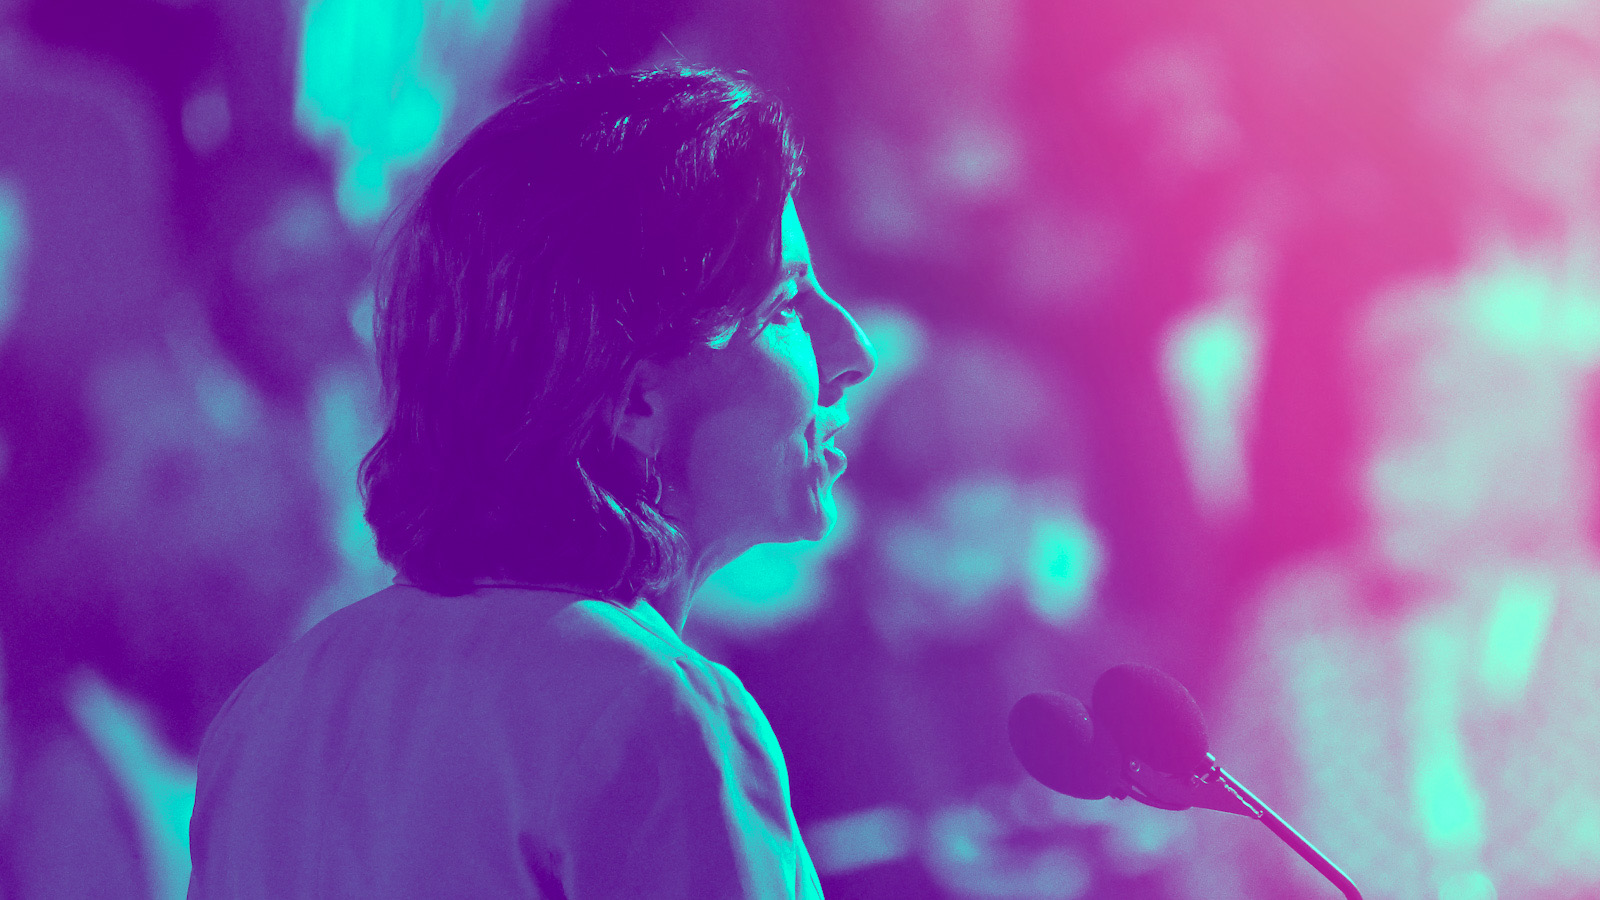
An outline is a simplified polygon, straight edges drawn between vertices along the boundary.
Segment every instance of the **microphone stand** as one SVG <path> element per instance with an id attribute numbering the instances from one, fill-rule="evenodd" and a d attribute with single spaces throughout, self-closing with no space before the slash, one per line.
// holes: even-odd
<path id="1" fill-rule="evenodd" d="M 1360 892 L 1349 877 L 1266 804 L 1218 765 L 1214 756 L 1208 753 L 1204 767 L 1188 778 L 1169 775 L 1141 765 L 1137 760 L 1129 760 L 1122 775 L 1127 791 L 1123 795 L 1158 808 L 1180 810 L 1196 806 L 1245 816 L 1261 822 L 1344 894 L 1347 900 L 1362 900 Z"/>

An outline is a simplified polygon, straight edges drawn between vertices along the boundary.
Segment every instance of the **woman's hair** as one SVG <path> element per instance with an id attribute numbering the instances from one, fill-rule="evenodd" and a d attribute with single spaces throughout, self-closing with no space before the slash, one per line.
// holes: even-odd
<path id="1" fill-rule="evenodd" d="M 711 70 L 608 74 L 533 88 L 490 116 L 445 161 L 398 224 L 380 276 L 375 317 L 378 357 L 391 416 L 386 430 L 362 462 L 360 481 L 379 554 L 410 581 L 437 594 L 465 594 L 477 579 L 569 586 L 608 597 L 658 591 L 683 565 L 684 539 L 659 510 L 659 486 L 641 456 L 612 432 L 630 370 L 642 358 L 664 359 L 729 340 L 777 281 L 783 208 L 801 173 L 801 152 L 782 107 L 745 82 Z"/>

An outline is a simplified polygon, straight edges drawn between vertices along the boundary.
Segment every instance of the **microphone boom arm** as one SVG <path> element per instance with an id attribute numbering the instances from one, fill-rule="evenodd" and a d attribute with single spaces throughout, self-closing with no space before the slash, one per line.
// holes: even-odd
<path id="1" fill-rule="evenodd" d="M 1350 878 L 1324 854 L 1308 841 L 1266 804 L 1219 766 L 1211 756 L 1211 766 L 1207 773 L 1231 791 L 1236 793 L 1244 804 L 1257 810 L 1255 817 L 1344 894 L 1348 900 L 1362 900 L 1360 892 Z"/>
<path id="2" fill-rule="evenodd" d="M 1112 796 L 1126 796 L 1155 807 L 1176 810 L 1199 807 L 1241 815 L 1258 820 L 1343 893 L 1347 900 L 1363 900 L 1360 892 L 1349 877 L 1266 804 L 1218 765 L 1214 756 L 1208 753 L 1206 765 L 1194 776 L 1183 778 L 1166 774 L 1132 760 L 1127 762 L 1123 775 L 1125 792 L 1112 791 Z"/>

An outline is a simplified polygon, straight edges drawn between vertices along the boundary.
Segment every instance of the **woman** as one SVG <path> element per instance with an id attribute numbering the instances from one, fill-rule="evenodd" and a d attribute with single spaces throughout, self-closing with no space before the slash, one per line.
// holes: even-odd
<path id="1" fill-rule="evenodd" d="M 830 440 L 845 423 L 844 392 L 874 368 L 870 345 L 849 313 L 818 286 L 791 195 L 801 168 L 798 148 L 781 108 L 745 84 L 711 72 L 646 72 L 541 87 L 519 97 L 479 126 L 441 167 L 400 226 L 379 296 L 378 347 L 393 419 L 361 469 L 368 513 L 381 553 L 399 572 L 395 585 L 334 614 L 249 677 L 216 718 L 201 754 L 190 897 L 819 898 L 818 881 L 791 812 L 785 766 L 766 718 L 733 675 L 679 639 L 694 591 L 715 570 L 758 542 L 818 539 L 834 522 L 832 487 L 845 462 Z"/>

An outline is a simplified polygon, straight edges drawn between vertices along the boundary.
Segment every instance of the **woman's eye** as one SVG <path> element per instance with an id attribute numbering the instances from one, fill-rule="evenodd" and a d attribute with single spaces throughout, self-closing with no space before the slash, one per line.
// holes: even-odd
<path id="1" fill-rule="evenodd" d="M 768 322 L 786 322 L 798 318 L 800 314 L 800 297 L 799 292 L 781 297 L 767 318 Z"/>

